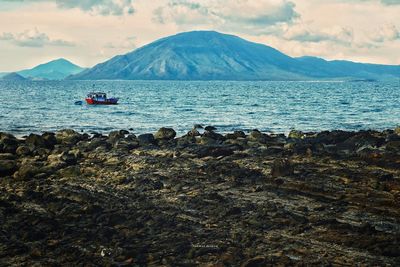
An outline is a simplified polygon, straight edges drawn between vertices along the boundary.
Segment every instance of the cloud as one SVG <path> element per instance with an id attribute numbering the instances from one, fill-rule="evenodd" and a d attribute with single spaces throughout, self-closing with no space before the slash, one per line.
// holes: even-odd
<path id="1" fill-rule="evenodd" d="M 156 9 L 154 13 L 154 21 L 164 24 L 169 23 L 174 23 L 178 25 L 212 25 L 224 30 L 229 29 L 242 30 L 253 29 L 254 32 L 267 30 L 266 28 L 275 26 L 279 24 L 289 24 L 301 16 L 295 10 L 295 3 L 285 0 L 235 0 L 229 1 L 206 0 L 202 1 L 178 0 L 174 1 L 169 1 L 167 5 Z"/>
<path id="2" fill-rule="evenodd" d="M 282 36 L 286 40 L 302 42 L 314 43 L 323 42 L 333 42 L 339 44 L 346 45 L 350 45 L 354 38 L 353 31 L 351 28 L 339 27 L 338 26 L 323 30 L 312 30 L 303 25 L 300 24 L 286 29 Z"/>
<path id="3" fill-rule="evenodd" d="M 134 36 L 126 38 L 125 39 L 119 42 L 110 42 L 105 44 L 104 48 L 113 49 L 119 49 L 117 50 L 124 49 L 124 50 L 127 49 L 132 50 L 136 48 L 136 43 L 135 45 L 136 37 Z"/>
<path id="4" fill-rule="evenodd" d="M 395 25 L 391 24 L 387 24 L 383 26 L 382 26 L 379 28 L 374 32 L 370 34 L 370 39 L 375 42 L 379 43 L 383 43 L 389 41 L 394 41 L 400 39 L 400 32 Z"/>
<path id="5" fill-rule="evenodd" d="M 74 8 L 78 8 L 85 12 L 89 12 L 94 14 L 98 14 L 106 16 L 109 15 L 120 16 L 126 14 L 134 14 L 133 0 L 56 0 L 57 7 L 68 9 Z"/>
<path id="6" fill-rule="evenodd" d="M 48 35 L 40 32 L 36 28 L 31 30 L 26 30 L 23 32 L 14 34 L 12 33 L 6 32 L 0 35 L 0 41 L 8 41 L 13 43 L 18 46 L 25 47 L 33 47 L 56 46 L 62 46 L 66 47 L 75 46 L 74 43 L 60 39 L 50 39 Z"/>
<path id="7" fill-rule="evenodd" d="M 134 14 L 135 10 L 133 6 L 133 0 L 0 0 L 0 4 L 2 1 L 15 4 L 18 3 L 28 3 L 49 2 L 56 3 L 57 7 L 64 9 L 72 9 L 77 8 L 85 12 L 106 16 L 110 15 L 114 16 L 129 15 Z"/>

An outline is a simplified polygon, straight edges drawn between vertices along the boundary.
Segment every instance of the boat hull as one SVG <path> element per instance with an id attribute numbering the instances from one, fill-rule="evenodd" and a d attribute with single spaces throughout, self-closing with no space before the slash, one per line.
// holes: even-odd
<path id="1" fill-rule="evenodd" d="M 105 100 L 101 100 L 101 101 L 90 98 L 86 98 L 85 100 L 87 104 L 92 105 L 116 105 L 118 101 L 118 99 L 114 98 L 107 99 Z"/>

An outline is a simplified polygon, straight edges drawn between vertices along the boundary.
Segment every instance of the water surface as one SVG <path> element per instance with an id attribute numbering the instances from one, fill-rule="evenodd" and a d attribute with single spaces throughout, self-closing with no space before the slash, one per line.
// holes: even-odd
<path id="1" fill-rule="evenodd" d="M 131 129 L 135 133 L 153 132 L 163 126 L 173 127 L 182 135 L 196 123 L 216 126 L 222 133 L 239 129 L 244 130 L 257 129 L 270 132 L 287 132 L 293 128 L 305 131 L 314 131 L 338 129 L 349 130 L 374 129 L 380 130 L 394 127 L 400 124 L 400 83 L 358 82 L 237 82 L 215 81 L 210 82 L 176 81 L 50 81 L 12 82 L 0 81 L 0 130 L 20 135 L 35 132 L 53 131 L 66 128 L 70 128 L 86 132 L 108 132 L 115 129 Z M 92 90 L 105 92 L 112 96 L 120 97 L 120 104 L 115 106 L 89 106 L 85 104 L 81 106 L 73 105 L 76 100 L 84 100 L 85 95 Z"/>

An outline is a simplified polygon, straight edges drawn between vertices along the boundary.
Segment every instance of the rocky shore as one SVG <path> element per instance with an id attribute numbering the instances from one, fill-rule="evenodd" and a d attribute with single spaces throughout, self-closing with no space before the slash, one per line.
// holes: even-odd
<path id="1" fill-rule="evenodd" d="M 346 132 L 340 131 L 309 133 L 293 131 L 287 136 L 280 134 L 266 134 L 256 130 L 246 133 L 239 131 L 222 135 L 212 127 L 196 127 L 185 136 L 177 137 L 174 129 L 164 128 L 153 134 L 135 135 L 124 130 L 112 132 L 108 135 L 95 134 L 89 135 L 67 130 L 39 135 L 32 134 L 20 139 L 6 133 L 0 133 L 0 266 L 272 266 L 278 265 L 357 266 L 400 266 L 400 130 Z"/>

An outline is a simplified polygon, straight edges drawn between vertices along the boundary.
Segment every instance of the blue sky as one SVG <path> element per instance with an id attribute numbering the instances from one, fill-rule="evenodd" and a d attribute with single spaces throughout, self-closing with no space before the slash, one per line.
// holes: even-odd
<path id="1" fill-rule="evenodd" d="M 400 19 L 400 0 L 219 0 L 52 0 L 0 0 L 0 71 L 13 71 L 34 66 L 53 59 L 63 57 L 83 66 L 88 67 L 106 60 L 115 55 L 125 53 L 161 37 L 184 31 L 197 30 L 213 30 L 238 35 L 249 40 L 272 46 L 291 56 L 311 55 L 331 59 L 344 59 L 362 62 L 389 64 L 400 64 Z"/>

